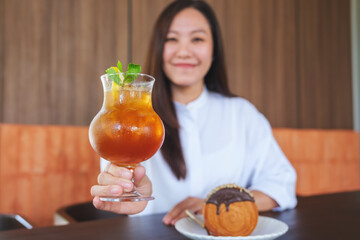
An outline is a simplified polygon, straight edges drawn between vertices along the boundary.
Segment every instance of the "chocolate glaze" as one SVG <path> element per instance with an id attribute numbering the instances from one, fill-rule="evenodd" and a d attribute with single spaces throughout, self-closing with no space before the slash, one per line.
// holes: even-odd
<path id="1" fill-rule="evenodd" d="M 217 213 L 219 216 L 219 207 L 223 202 L 226 206 L 226 211 L 229 211 L 229 206 L 230 204 L 235 202 L 250 201 L 255 202 L 253 197 L 246 192 L 238 188 L 222 188 L 210 196 L 206 203 L 212 203 L 216 205 L 217 207 Z"/>

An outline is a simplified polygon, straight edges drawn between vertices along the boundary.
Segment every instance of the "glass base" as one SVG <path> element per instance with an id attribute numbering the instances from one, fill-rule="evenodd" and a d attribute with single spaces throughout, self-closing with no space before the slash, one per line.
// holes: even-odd
<path id="1" fill-rule="evenodd" d="M 147 201 L 154 200 L 155 198 L 151 196 L 150 197 L 146 197 L 138 194 L 139 193 L 124 193 L 124 194 L 118 197 L 100 197 L 101 202 L 102 201 L 115 202 L 130 202 Z"/>

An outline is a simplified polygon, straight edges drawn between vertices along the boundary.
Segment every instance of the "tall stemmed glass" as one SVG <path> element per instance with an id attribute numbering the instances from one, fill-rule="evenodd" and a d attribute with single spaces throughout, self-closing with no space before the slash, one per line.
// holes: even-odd
<path id="1" fill-rule="evenodd" d="M 127 84 L 120 86 L 111 80 L 111 74 L 105 74 L 101 76 L 102 85 L 104 90 L 104 101 L 101 109 L 91 122 L 89 129 L 89 137 L 91 145 L 96 152 L 103 158 L 118 166 L 125 167 L 133 171 L 138 164 L 152 157 L 158 151 L 162 144 L 164 139 L 164 127 L 162 121 L 153 109 L 152 105 L 151 96 L 152 89 L 155 79 L 151 76 L 139 73 L 131 84 Z M 114 201 L 118 202 L 127 201 L 144 201 L 153 200 L 154 198 L 150 196 L 142 196 L 135 189 L 133 192 L 125 193 L 119 197 L 101 197 L 101 201 Z"/>

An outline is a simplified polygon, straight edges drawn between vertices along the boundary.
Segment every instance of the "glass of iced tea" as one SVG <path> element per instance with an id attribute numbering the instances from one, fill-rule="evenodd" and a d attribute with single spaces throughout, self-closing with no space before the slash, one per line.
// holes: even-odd
<path id="1" fill-rule="evenodd" d="M 96 152 L 103 158 L 118 166 L 125 167 L 133 171 L 138 164 L 152 157 L 160 148 L 164 139 L 164 127 L 160 118 L 153 109 L 152 105 L 151 96 L 152 89 L 155 79 L 151 76 L 145 74 L 137 73 L 134 81 L 130 84 L 118 85 L 111 78 L 110 74 L 101 75 L 101 79 L 104 91 L 104 101 L 101 109 L 91 122 L 89 129 L 89 137 L 91 145 Z M 135 189 L 133 192 L 125 193 L 119 197 L 101 197 L 101 201 L 114 201 L 118 202 L 127 201 L 144 201 L 153 200 L 154 198 L 150 196 L 141 196 Z"/>

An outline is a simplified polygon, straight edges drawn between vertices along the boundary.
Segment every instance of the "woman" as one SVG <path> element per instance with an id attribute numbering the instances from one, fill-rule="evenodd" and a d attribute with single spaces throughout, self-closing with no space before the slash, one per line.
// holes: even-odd
<path id="1" fill-rule="evenodd" d="M 224 60 L 223 48 L 220 31 L 215 15 L 209 6 L 204 1 L 182 0 L 173 2 L 163 12 L 155 25 L 147 61 L 147 72 L 156 78 L 153 96 L 154 108 L 164 122 L 166 135 L 162 149 L 150 160 L 144 163 L 147 170 L 147 177 L 143 167 L 138 167 L 135 172 L 135 184 L 140 193 L 151 195 L 151 185 L 149 178 L 153 184 L 156 200 L 149 202 L 143 213 L 152 213 L 167 212 L 163 220 L 164 223 L 173 225 L 176 221 L 185 216 L 185 208 L 200 214 L 205 199 L 210 190 L 219 185 L 234 182 L 251 190 L 260 211 L 290 209 L 296 205 L 295 189 L 296 173 L 280 149 L 272 135 L 272 129 L 263 115 L 257 111 L 253 105 L 244 99 L 232 95 L 228 89 Z M 92 196 L 115 195 L 133 188 L 130 181 L 131 173 L 109 164 L 99 178 L 99 185 L 93 187 Z M 93 203 L 97 208 L 122 213 L 133 213 L 142 211 L 147 203 L 103 203 L 96 196 Z"/>

